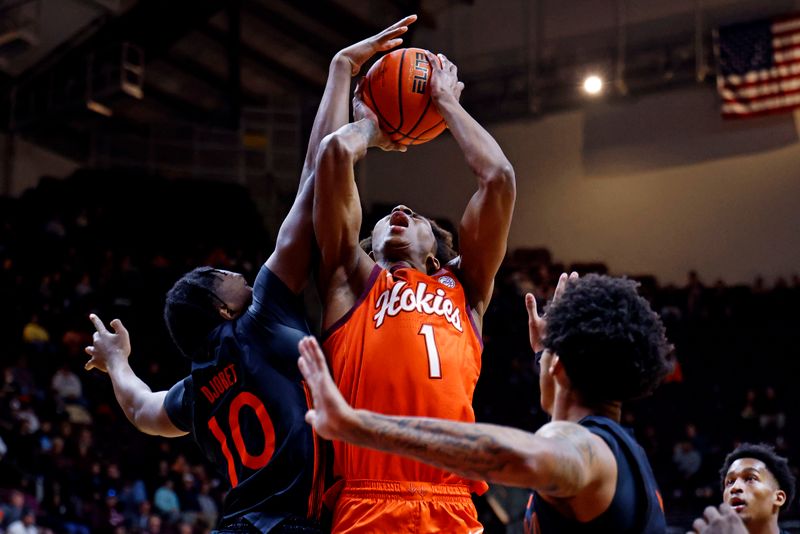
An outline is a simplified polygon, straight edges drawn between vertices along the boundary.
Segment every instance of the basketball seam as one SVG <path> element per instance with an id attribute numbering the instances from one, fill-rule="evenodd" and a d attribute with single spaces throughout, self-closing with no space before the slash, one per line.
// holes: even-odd
<path id="1" fill-rule="evenodd" d="M 384 122 L 389 128 L 393 128 L 390 122 L 384 117 L 380 111 L 378 104 L 373 95 L 371 84 L 371 79 L 367 78 L 369 96 L 374 108 L 373 110 L 378 116 L 379 120 Z M 399 126 L 386 134 L 391 135 L 399 131 Z"/>
<path id="2" fill-rule="evenodd" d="M 439 122 L 422 132 L 417 136 L 403 135 L 403 137 L 397 141 L 401 141 L 407 139 L 414 141 L 423 140 L 423 135 L 436 128 L 440 126 L 445 121 L 442 118 Z M 426 142 L 434 138 L 425 139 Z"/>
<path id="3" fill-rule="evenodd" d="M 402 91 L 403 71 L 404 61 L 407 49 L 404 49 L 401 56 L 398 68 L 398 105 L 399 109 L 400 121 L 398 126 L 395 132 L 399 132 L 400 128 L 402 128 L 404 120 L 403 109 L 403 95 Z"/>
<path id="4" fill-rule="evenodd" d="M 428 99 L 426 103 L 425 107 L 423 111 L 420 115 L 417 121 L 414 125 L 408 132 L 409 133 L 403 135 L 406 137 L 411 137 L 411 135 L 414 131 L 419 125 L 425 117 L 427 112 L 430 107 L 432 101 L 432 97 L 428 94 Z M 426 132 L 422 132 L 423 134 Z"/>

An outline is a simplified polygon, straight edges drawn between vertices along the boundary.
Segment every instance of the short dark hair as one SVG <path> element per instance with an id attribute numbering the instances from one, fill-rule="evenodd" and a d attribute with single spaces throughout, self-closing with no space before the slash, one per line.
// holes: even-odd
<path id="1" fill-rule="evenodd" d="M 458 257 L 458 253 L 454 247 L 454 238 L 452 233 L 439 225 L 435 220 L 424 217 L 430 224 L 436 241 L 437 249 L 435 256 L 441 265 L 443 266 L 449 263 L 454 259 Z M 359 242 L 362 249 L 369 254 L 372 250 L 372 239 L 370 235 Z"/>
<path id="2" fill-rule="evenodd" d="M 547 309 L 547 335 L 543 341 L 545 348 L 558 355 L 573 386 L 588 402 L 625 401 L 646 396 L 653 392 L 670 369 L 667 359 L 670 349 L 662 322 L 646 300 L 637 294 L 638 283 L 628 279 L 590 274 L 579 279 L 569 281 L 563 295 Z"/>
<path id="3" fill-rule="evenodd" d="M 795 478 L 791 471 L 787 459 L 777 454 L 773 446 L 765 443 L 758 444 L 742 443 L 726 456 L 723 466 L 720 472 L 722 489 L 724 490 L 726 476 L 732 464 L 737 460 L 743 458 L 750 458 L 762 461 L 777 481 L 779 488 L 787 494 L 786 504 L 782 507 L 782 511 L 788 509 L 794 501 L 796 482 Z"/>
<path id="4" fill-rule="evenodd" d="M 184 356 L 194 361 L 203 361 L 209 359 L 208 337 L 212 330 L 224 321 L 218 310 L 219 300 L 215 293 L 216 286 L 221 281 L 217 272 L 213 267 L 199 267 L 186 274 L 174 284 L 167 294 L 164 312 L 164 318 L 172 340 Z"/>

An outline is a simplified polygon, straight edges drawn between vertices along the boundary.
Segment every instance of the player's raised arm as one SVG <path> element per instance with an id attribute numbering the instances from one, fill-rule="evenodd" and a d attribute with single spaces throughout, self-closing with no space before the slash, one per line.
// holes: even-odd
<path id="1" fill-rule="evenodd" d="M 319 274 L 323 292 L 329 295 L 331 288 L 346 284 L 355 279 L 366 280 L 374 263 L 359 246 L 359 234 L 362 218 L 360 199 L 355 179 L 354 166 L 365 155 L 368 147 L 379 147 L 384 150 L 406 151 L 406 147 L 392 144 L 380 129 L 376 115 L 360 99 L 360 82 L 353 100 L 355 121 L 340 128 L 323 139 L 317 159 L 313 213 L 314 229 L 321 256 Z M 340 316 L 353 305 L 339 299 L 335 306 L 327 303 L 326 316 Z"/>
<path id="2" fill-rule="evenodd" d="M 407 456 L 468 478 L 533 489 L 552 498 L 570 498 L 602 480 L 615 480 L 616 463 L 610 450 L 603 440 L 578 424 L 562 421 L 549 423 L 534 434 L 516 429 L 487 424 L 476 424 L 417 417 L 387 416 L 364 410 L 353 410 L 344 399 L 330 377 L 324 355 L 314 338 L 308 337 L 301 340 L 299 366 L 313 397 L 314 408 L 308 412 L 306 419 L 321 436 L 383 451 Z M 609 499 L 613 495 L 613 482 Z"/>
<path id="3" fill-rule="evenodd" d="M 469 202 L 460 222 L 459 233 L 459 249 L 461 256 L 461 276 L 467 290 L 472 307 L 481 317 L 491 296 L 494 278 L 505 255 L 516 192 L 514 170 L 495 139 L 465 111 L 458 101 L 464 84 L 458 81 L 456 66 L 443 55 L 436 56 L 428 51 L 427 56 L 431 66 L 431 96 L 448 127 L 464 154 L 467 164 L 478 179 L 478 189 Z"/>
<path id="4" fill-rule="evenodd" d="M 93 338 L 93 345 L 86 347 L 84 351 L 92 357 L 85 365 L 85 370 L 98 369 L 109 374 L 117 401 L 131 423 L 144 433 L 166 437 L 178 437 L 187 434 L 174 425 L 167 414 L 164 404 L 167 391 L 152 392 L 150 388 L 138 378 L 131 368 L 128 359 L 131 349 L 129 335 L 122 323 L 117 318 L 111 322 L 112 332 L 107 329 L 99 317 L 93 314 L 89 316 L 96 329 Z"/>
<path id="5" fill-rule="evenodd" d="M 416 19 L 416 14 L 402 19 L 379 33 L 339 51 L 331 61 L 326 86 L 313 124 L 297 194 L 294 204 L 282 224 L 277 238 L 275 251 L 268 260 L 267 265 L 293 292 L 302 291 L 308 279 L 313 243 L 312 209 L 314 188 L 314 173 L 318 151 L 323 138 L 348 122 L 349 114 L 349 100 L 351 77 L 356 75 L 366 61 L 378 52 L 393 48 L 402 43 L 402 36 Z"/>

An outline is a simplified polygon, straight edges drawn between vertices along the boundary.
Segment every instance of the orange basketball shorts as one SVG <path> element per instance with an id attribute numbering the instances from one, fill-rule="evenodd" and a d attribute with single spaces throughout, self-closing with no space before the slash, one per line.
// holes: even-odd
<path id="1" fill-rule="evenodd" d="M 336 534 L 365 533 L 398 533 L 419 534 L 444 532 L 478 534 L 485 531 L 477 519 L 477 513 L 467 485 L 434 484 L 422 482 L 367 480 L 350 480 L 345 483 L 334 509 L 332 532 Z"/>

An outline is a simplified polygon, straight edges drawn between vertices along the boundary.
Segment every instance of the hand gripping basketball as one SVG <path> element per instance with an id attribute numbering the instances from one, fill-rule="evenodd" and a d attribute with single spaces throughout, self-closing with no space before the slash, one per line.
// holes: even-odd
<path id="1" fill-rule="evenodd" d="M 439 113 L 431 97 L 431 80 L 434 75 L 427 51 L 419 48 L 404 48 L 392 51 L 384 56 L 370 68 L 365 78 L 363 95 L 364 101 L 375 113 L 378 119 L 380 128 L 387 134 L 392 142 L 404 145 L 413 145 L 428 142 L 440 134 L 446 127 L 445 121 Z"/>

